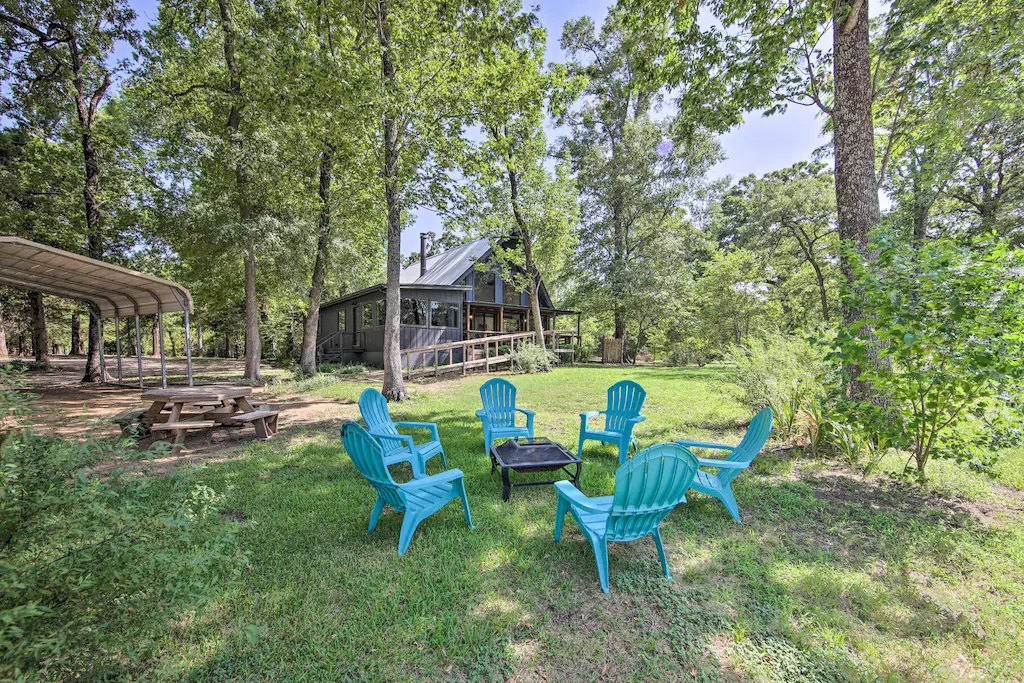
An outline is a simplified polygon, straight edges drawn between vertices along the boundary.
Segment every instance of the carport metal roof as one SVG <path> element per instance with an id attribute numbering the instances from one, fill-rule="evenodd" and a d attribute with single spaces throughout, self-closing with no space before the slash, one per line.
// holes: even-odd
<path id="1" fill-rule="evenodd" d="M 13 236 L 0 236 L 0 284 L 86 302 L 97 309 L 101 318 L 134 317 L 136 349 L 142 350 L 139 315 L 156 315 L 161 363 L 161 385 L 167 387 L 166 360 L 162 313 L 183 312 L 188 384 L 193 384 L 189 314 L 193 311 L 192 297 L 187 289 L 174 282 Z M 121 350 L 121 325 L 115 324 L 117 383 L 123 382 Z M 144 387 L 142 355 L 136 352 L 139 388 Z M 99 352 L 101 375 L 105 382 L 107 377 L 102 343 Z"/>
<path id="2" fill-rule="evenodd" d="M 191 294 L 179 284 L 108 263 L 16 237 L 0 235 L 0 284 L 83 301 L 95 304 L 103 318 L 185 311 L 192 312 L 193 304 Z"/>

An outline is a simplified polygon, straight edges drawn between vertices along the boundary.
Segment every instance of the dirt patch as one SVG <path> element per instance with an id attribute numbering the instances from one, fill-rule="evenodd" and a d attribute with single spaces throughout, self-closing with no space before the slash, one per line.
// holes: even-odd
<path id="1" fill-rule="evenodd" d="M 1007 513 L 1015 516 L 1024 511 L 1024 506 L 996 501 L 974 501 L 944 498 L 935 494 L 919 494 L 911 484 L 895 484 L 882 480 L 863 479 L 847 471 L 831 469 L 818 472 L 813 476 L 798 476 L 798 480 L 810 486 L 817 499 L 832 503 L 849 504 L 879 510 L 895 512 L 902 516 L 917 517 L 933 516 L 938 512 L 945 517 L 945 523 L 952 527 L 962 527 L 974 523 L 987 527 L 999 523 L 999 518 Z"/>
<path id="2" fill-rule="evenodd" d="M 233 522 L 244 523 L 248 521 L 249 517 L 241 511 L 233 510 L 222 510 L 219 514 L 222 519 Z"/>

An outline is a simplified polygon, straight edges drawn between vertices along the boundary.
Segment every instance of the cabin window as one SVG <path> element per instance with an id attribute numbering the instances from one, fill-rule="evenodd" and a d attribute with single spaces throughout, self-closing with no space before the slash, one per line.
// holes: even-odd
<path id="1" fill-rule="evenodd" d="M 482 273 L 478 271 L 475 275 L 474 300 L 480 302 L 495 302 L 495 274 L 491 272 Z"/>
<path id="2" fill-rule="evenodd" d="M 458 307 L 456 303 L 437 301 L 431 301 L 431 326 L 436 327 L 450 327 L 455 328 L 459 327 L 458 320 Z"/>
<path id="3" fill-rule="evenodd" d="M 361 307 L 361 325 L 363 329 L 374 327 L 374 307 L 372 303 L 364 303 Z"/>
<path id="4" fill-rule="evenodd" d="M 514 288 L 511 284 L 503 281 L 503 303 L 507 305 L 521 306 L 521 295 L 519 291 Z"/>
<path id="5" fill-rule="evenodd" d="M 418 299 L 407 299 L 403 298 L 401 301 L 401 324 L 407 325 L 426 326 L 426 302 Z"/>
<path id="6" fill-rule="evenodd" d="M 337 331 L 344 331 L 346 328 L 346 309 L 338 309 L 337 316 Z"/>
<path id="7" fill-rule="evenodd" d="M 481 311 L 477 310 L 473 314 L 471 322 L 471 329 L 475 331 L 497 331 L 497 316 L 495 312 L 491 311 Z"/>
<path id="8" fill-rule="evenodd" d="M 376 302 L 376 306 L 377 324 L 381 326 L 385 325 L 386 307 L 386 299 L 381 299 Z"/>
<path id="9" fill-rule="evenodd" d="M 521 316 L 506 314 L 503 319 L 503 331 L 510 333 L 518 332 L 522 331 L 522 323 Z"/>

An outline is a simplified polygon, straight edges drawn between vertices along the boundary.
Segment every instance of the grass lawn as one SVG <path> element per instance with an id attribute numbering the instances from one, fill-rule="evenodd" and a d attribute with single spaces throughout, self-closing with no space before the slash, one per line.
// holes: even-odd
<path id="1" fill-rule="evenodd" d="M 252 555 L 243 583 L 168 625 L 147 674 L 174 680 L 506 679 L 525 680 L 1008 680 L 1024 678 L 1024 521 L 1021 488 L 1024 450 L 1005 454 L 998 479 L 935 462 L 935 482 L 929 491 L 889 482 L 885 476 L 865 481 L 833 461 L 813 461 L 796 453 L 764 454 L 733 484 L 745 523 L 735 524 L 718 501 L 694 492 L 662 525 L 675 583 L 665 581 L 650 539 L 610 547 L 611 595 L 600 592 L 592 549 L 568 517 L 562 542 L 551 542 L 556 498 L 550 486 L 515 489 L 510 504 L 500 502 L 500 483 L 483 452 L 477 389 L 486 376 L 474 376 L 415 388 L 413 401 L 392 407 L 396 419 L 438 422 L 450 466 L 464 470 L 476 530 L 466 527 L 457 501 L 421 524 L 405 558 L 396 553 L 401 516 L 388 509 L 374 533 L 365 531 L 375 494 L 346 458 L 335 430 L 311 429 L 291 440 L 256 444 L 226 463 L 191 469 L 186 475 L 226 493 L 224 517 L 240 520 L 240 540 Z M 704 437 L 736 442 L 748 417 L 725 370 L 576 367 L 540 376 L 516 376 L 520 405 L 537 411 L 537 432 L 575 447 L 580 411 L 603 407 L 605 389 L 618 379 L 635 378 L 648 389 L 647 420 L 638 430 L 641 446 L 673 438 Z M 590 442 L 585 449 L 582 490 L 589 495 L 611 494 L 617 461 L 612 447 Z M 355 400 L 365 383 L 340 382 L 315 389 L 320 395 L 346 402 Z M 395 469 L 399 480 L 411 476 L 405 465 Z M 436 458 L 428 472 L 441 470 Z"/>

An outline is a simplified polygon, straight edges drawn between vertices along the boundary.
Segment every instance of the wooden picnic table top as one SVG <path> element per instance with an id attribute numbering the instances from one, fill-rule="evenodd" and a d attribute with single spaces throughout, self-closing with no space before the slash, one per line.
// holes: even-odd
<path id="1" fill-rule="evenodd" d="M 209 400 L 223 400 L 247 396 L 252 393 L 252 387 L 228 385 L 206 385 L 204 386 L 163 388 L 147 390 L 143 395 L 144 399 L 156 401 L 181 402 Z"/>

